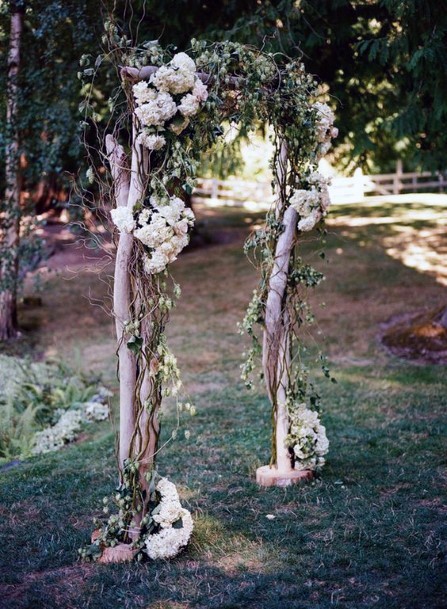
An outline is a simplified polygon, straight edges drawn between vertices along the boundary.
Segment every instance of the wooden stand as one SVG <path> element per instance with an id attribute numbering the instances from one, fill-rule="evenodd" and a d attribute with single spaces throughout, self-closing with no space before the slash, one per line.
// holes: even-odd
<path id="1" fill-rule="evenodd" d="M 284 487 L 310 480 L 314 477 L 314 473 L 310 470 L 279 470 L 275 467 L 271 467 L 267 465 L 257 469 L 256 474 L 256 480 L 259 485 L 265 487 L 269 487 L 273 486 Z"/>

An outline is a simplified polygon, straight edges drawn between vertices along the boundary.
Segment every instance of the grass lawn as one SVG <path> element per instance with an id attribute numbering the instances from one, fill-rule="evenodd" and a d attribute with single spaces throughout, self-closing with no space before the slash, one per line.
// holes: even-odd
<path id="1" fill-rule="evenodd" d="M 92 426 L 86 439 L 61 451 L 33 459 L 0 472 L 0 607 L 6 609 L 187 609 L 191 608 L 230 609 L 327 609 L 331 608 L 436 609 L 446 608 L 445 483 L 446 380 L 444 366 L 415 365 L 386 355 L 379 343 L 380 324 L 394 315 L 441 305 L 446 301 L 445 270 L 439 260 L 447 246 L 441 227 L 447 207 L 447 196 L 371 198 L 367 206 L 356 204 L 333 206 L 326 247 L 328 262 L 311 257 L 328 276 L 313 297 L 319 323 L 314 335 L 328 355 L 337 384 L 328 383 L 314 367 L 324 404 L 323 420 L 332 446 L 320 480 L 293 488 L 260 490 L 254 482 L 255 468 L 268 462 L 270 409 L 262 387 L 248 393 L 239 378 L 242 345 L 236 329 L 257 279 L 241 250 L 246 229 L 258 222 L 261 216 L 241 209 L 203 210 L 202 217 L 208 230 L 224 236 L 220 244 L 188 252 L 173 267 L 183 291 L 180 306 L 172 313 L 171 344 L 181 366 L 186 387 L 198 408 L 198 415 L 183 424 L 192 431 L 190 440 L 179 439 L 160 454 L 159 471 L 178 485 L 183 503 L 194 513 L 195 529 L 190 547 L 174 561 L 106 566 L 77 562 L 77 548 L 89 540 L 93 516 L 101 515 L 102 497 L 112 492 L 116 476 L 113 425 Z M 113 326 L 101 308 L 88 304 L 88 298 L 104 299 L 110 288 L 97 275 L 79 270 L 75 275 L 61 272 L 49 278 L 43 293 L 43 307 L 21 310 L 26 337 L 12 349 L 16 352 L 27 351 L 37 356 L 57 356 L 86 370 L 98 370 L 116 390 Z M 164 425 L 166 435 L 173 424 L 173 413 L 168 403 Z"/>

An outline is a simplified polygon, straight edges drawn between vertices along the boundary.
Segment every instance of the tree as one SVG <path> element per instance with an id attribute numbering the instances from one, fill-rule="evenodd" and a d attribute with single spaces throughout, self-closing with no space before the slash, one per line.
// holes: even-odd
<path id="1" fill-rule="evenodd" d="M 80 153 L 78 104 L 81 98 L 80 84 L 76 76 L 80 56 L 85 49 L 93 50 L 100 36 L 102 21 L 95 2 L 89 0 L 64 2 L 37 0 L 26 3 L 22 0 L 12 0 L 9 4 L 0 6 L 0 62 L 8 68 L 0 72 L 0 130 L 2 134 L 0 156 L 0 340 L 8 340 L 17 334 L 17 294 L 20 282 L 36 253 L 39 243 L 31 237 L 36 218 L 32 197 L 33 190 L 39 182 L 53 181 L 61 188 L 68 183 L 67 172 L 77 173 L 79 165 Z M 23 56 L 19 70 L 20 47 L 33 50 Z"/>
<path id="2" fill-rule="evenodd" d="M 217 3 L 204 3 L 198 0 L 187 1 L 171 0 L 161 3 L 154 0 L 132 2 L 135 23 L 145 39 L 160 39 L 186 49 L 192 37 L 204 39 L 225 39 L 265 46 L 264 50 L 284 53 L 295 58 L 302 56 L 309 70 L 318 75 L 332 98 L 340 134 L 336 143 L 336 160 L 345 166 L 359 164 L 369 171 L 394 169 L 395 158 L 402 158 L 409 168 L 444 170 L 447 139 L 444 127 L 447 116 L 447 86 L 445 52 L 447 28 L 447 2 L 431 0 L 368 0 L 322 0 L 315 2 L 308 0 L 248 0 L 243 3 L 227 0 Z M 130 22 L 129 2 L 118 3 L 117 15 L 126 25 L 131 36 L 137 32 Z"/>
<path id="3" fill-rule="evenodd" d="M 18 255 L 20 236 L 20 189 L 18 117 L 18 100 L 19 92 L 18 81 L 24 10 L 24 3 L 19 0 L 12 0 L 10 4 L 11 20 L 7 69 L 6 108 L 5 185 L 4 200 L 0 208 L 0 249 L 1 253 L 0 264 L 0 341 L 14 337 L 17 332 L 17 313 L 16 306 L 17 280 L 19 259 Z"/>

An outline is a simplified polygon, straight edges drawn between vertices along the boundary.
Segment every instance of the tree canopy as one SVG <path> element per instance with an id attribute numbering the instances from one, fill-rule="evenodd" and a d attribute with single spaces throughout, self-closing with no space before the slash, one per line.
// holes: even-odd
<path id="1" fill-rule="evenodd" d="M 336 147 L 336 159 L 344 165 L 358 163 L 370 171 L 393 169 L 396 158 L 402 158 L 407 167 L 418 169 L 445 169 L 444 151 L 447 143 L 444 127 L 447 113 L 446 43 L 447 21 L 447 2 L 430 0 L 321 0 L 317 3 L 306 0 L 248 0 L 243 3 L 232 0 L 223 0 L 217 4 L 195 0 L 191 1 L 171 0 L 161 3 L 151 0 L 132 2 L 132 12 L 139 15 L 139 35 L 147 39 L 160 38 L 164 44 L 171 43 L 186 49 L 190 38 L 229 39 L 245 43 L 263 44 L 266 51 L 283 52 L 293 57 L 302 56 L 309 71 L 318 75 L 332 99 L 340 132 Z M 130 9 L 125 2 L 121 8 L 122 23 L 129 23 Z"/>

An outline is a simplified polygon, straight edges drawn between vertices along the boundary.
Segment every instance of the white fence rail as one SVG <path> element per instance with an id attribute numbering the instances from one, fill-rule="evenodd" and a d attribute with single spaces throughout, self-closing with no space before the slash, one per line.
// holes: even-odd
<path id="1" fill-rule="evenodd" d="M 424 191 L 446 192 L 447 188 L 447 172 L 439 172 L 435 174 L 429 172 L 419 173 L 404 173 L 400 171 L 398 163 L 397 171 L 392 174 L 363 175 L 361 171 L 357 169 L 353 177 L 334 177 L 329 188 L 331 199 L 334 203 L 354 201 L 369 195 L 391 195 Z M 211 205 L 254 205 L 258 206 L 263 204 L 267 207 L 271 204 L 274 198 L 272 194 L 270 183 L 236 180 L 231 179 L 223 181 L 218 179 L 205 178 L 199 179 L 193 195 L 197 199 L 207 199 Z"/>

